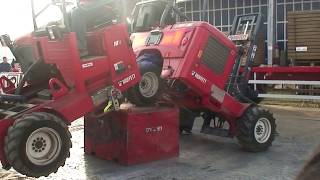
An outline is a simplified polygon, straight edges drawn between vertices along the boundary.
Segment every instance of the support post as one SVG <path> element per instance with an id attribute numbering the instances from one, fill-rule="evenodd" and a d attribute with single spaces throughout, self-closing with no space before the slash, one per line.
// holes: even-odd
<path id="1" fill-rule="evenodd" d="M 275 33 L 276 23 L 275 25 L 276 19 L 276 15 L 275 11 L 276 7 L 276 0 L 269 0 L 268 5 L 268 16 L 267 33 L 268 37 L 267 41 L 268 51 L 268 65 L 272 65 L 273 63 L 273 47 L 275 43 Z"/>

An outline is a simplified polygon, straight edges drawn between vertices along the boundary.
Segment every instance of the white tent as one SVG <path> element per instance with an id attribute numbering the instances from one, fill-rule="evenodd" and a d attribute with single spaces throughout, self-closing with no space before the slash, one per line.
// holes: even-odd
<path id="1" fill-rule="evenodd" d="M 1 64 L 3 57 L 7 57 L 8 58 L 8 62 L 11 63 L 14 58 L 15 60 L 15 58 L 11 51 L 8 47 L 2 47 L 0 44 L 0 59 L 1 57 L 0 62 Z"/>

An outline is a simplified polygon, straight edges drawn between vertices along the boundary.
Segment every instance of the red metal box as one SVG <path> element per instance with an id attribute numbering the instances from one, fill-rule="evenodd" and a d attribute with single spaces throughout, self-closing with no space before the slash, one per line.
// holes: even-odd
<path id="1" fill-rule="evenodd" d="M 91 114 L 85 116 L 85 153 L 90 154 L 103 159 L 110 160 L 115 160 L 124 165 L 129 165 L 175 157 L 179 155 L 179 111 L 177 108 L 159 107 L 154 108 L 135 108 L 128 110 L 124 110 L 111 112 L 98 116 Z"/>

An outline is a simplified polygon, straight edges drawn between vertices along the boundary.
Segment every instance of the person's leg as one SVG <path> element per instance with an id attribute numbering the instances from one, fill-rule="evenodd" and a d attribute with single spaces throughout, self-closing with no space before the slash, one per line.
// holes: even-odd
<path id="1" fill-rule="evenodd" d="M 77 42 L 78 48 L 80 52 L 80 56 L 83 56 L 88 55 L 87 47 L 86 34 L 87 29 L 86 24 L 86 18 L 84 13 L 81 9 L 77 8 L 73 10 L 71 14 L 71 31 L 75 32 L 77 37 Z"/>

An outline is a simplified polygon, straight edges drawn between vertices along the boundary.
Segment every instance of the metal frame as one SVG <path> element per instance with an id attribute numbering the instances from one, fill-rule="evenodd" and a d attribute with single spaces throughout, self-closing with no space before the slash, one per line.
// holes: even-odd
<path id="1" fill-rule="evenodd" d="M 305 85 L 320 86 L 320 76 L 316 76 L 320 74 L 320 67 L 258 67 L 253 69 L 253 80 L 249 80 L 249 84 L 253 84 L 254 90 L 258 90 L 257 86 L 262 84 L 267 85 Z M 299 95 L 277 94 L 266 94 L 262 93 L 257 96 L 261 98 L 285 99 L 311 100 L 320 100 L 320 95 Z M 296 80 L 298 76 L 302 80 Z M 261 74 L 264 77 L 261 80 Z M 286 75 L 287 77 L 282 76 Z M 257 76 L 260 75 L 260 77 Z"/>
<path id="2" fill-rule="evenodd" d="M 272 65 L 273 63 L 273 54 L 275 38 L 274 31 L 275 33 L 275 26 L 276 18 L 275 14 L 276 4 L 276 0 L 269 0 L 268 7 L 268 16 L 267 33 L 267 47 L 268 51 L 267 56 L 267 63 L 268 65 Z"/>
<path id="3" fill-rule="evenodd" d="M 39 15 L 43 13 L 43 12 L 47 10 L 47 8 L 51 6 L 52 5 L 54 5 L 54 2 L 48 4 L 44 7 L 38 12 L 35 11 L 35 5 L 34 0 L 31 0 L 32 17 L 33 21 L 34 30 L 36 31 L 39 27 L 37 25 L 37 19 Z M 60 8 L 61 12 L 63 15 L 63 22 L 67 30 L 68 28 L 69 30 L 69 19 L 67 13 L 66 6 L 66 2 L 65 0 L 61 0 L 61 4 Z"/>

